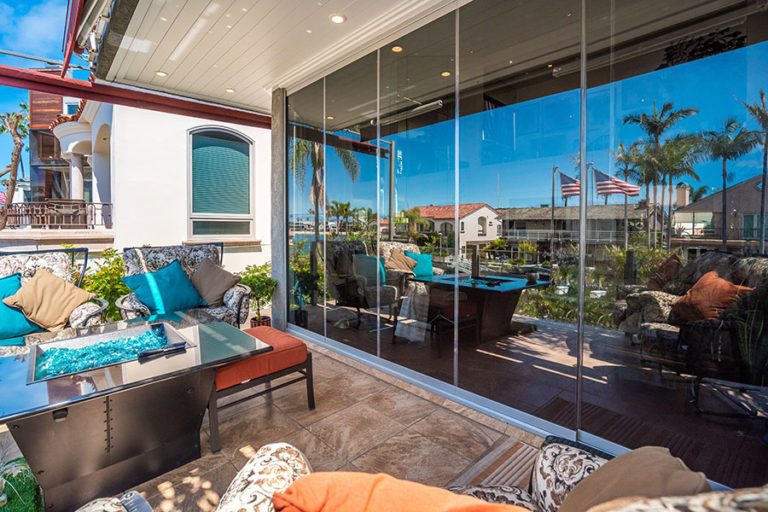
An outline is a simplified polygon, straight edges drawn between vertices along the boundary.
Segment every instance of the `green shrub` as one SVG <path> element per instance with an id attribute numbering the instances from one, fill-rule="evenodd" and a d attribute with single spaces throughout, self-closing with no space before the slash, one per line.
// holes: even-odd
<path id="1" fill-rule="evenodd" d="M 101 261 L 94 264 L 95 269 L 91 271 L 87 271 L 83 281 L 83 288 L 93 293 L 98 297 L 107 300 L 110 305 L 105 313 L 106 320 L 120 320 L 120 315 L 115 305 L 115 301 L 123 295 L 130 293 L 130 289 L 121 281 L 125 274 L 125 268 L 121 254 L 111 248 L 104 250 Z"/>
<path id="2" fill-rule="evenodd" d="M 7 504 L 2 508 L 3 512 L 40 512 L 44 510 L 40 489 L 34 476 L 25 459 L 18 458 L 4 462 L 0 458 L 0 485 L 4 484 L 4 489 L 0 489 L 0 494 L 4 493 L 7 498 Z"/>
<path id="3" fill-rule="evenodd" d="M 251 305 L 255 312 L 258 319 L 261 319 L 261 309 L 270 302 L 273 294 L 279 283 L 271 277 L 271 263 L 266 263 L 262 265 L 248 265 L 241 274 L 241 283 L 251 288 Z"/>

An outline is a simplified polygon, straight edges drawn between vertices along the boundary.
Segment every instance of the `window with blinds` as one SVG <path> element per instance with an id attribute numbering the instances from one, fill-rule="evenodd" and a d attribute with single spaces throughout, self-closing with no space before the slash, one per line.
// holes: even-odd
<path id="1" fill-rule="evenodd" d="M 215 130 L 195 131 L 191 136 L 191 236 L 246 236 L 252 234 L 250 142 L 230 132 Z"/>

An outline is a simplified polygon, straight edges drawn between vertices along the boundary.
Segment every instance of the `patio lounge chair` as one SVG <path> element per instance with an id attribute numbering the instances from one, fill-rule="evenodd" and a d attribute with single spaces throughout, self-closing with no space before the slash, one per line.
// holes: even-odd
<path id="1" fill-rule="evenodd" d="M 223 258 L 223 244 L 219 243 L 206 244 L 129 248 L 124 250 L 123 257 L 127 276 L 156 271 L 166 266 L 177 259 L 190 278 L 204 260 L 209 259 L 220 265 Z M 218 320 L 238 327 L 248 319 L 251 290 L 247 285 L 237 284 L 231 288 L 224 294 L 222 306 L 201 308 L 207 313 Z M 150 309 L 140 302 L 132 292 L 119 298 L 115 303 L 123 319 L 129 319 L 145 317 L 150 315 Z"/>
<path id="2" fill-rule="evenodd" d="M 79 287 L 82 285 L 88 262 L 88 248 L 76 248 L 68 249 L 11 252 L 0 253 L 0 277 L 6 277 L 17 273 L 21 274 L 22 283 L 29 281 L 38 269 L 46 269 L 54 275 L 63 279 Z M 109 303 L 99 297 L 76 308 L 70 316 L 67 327 L 79 328 L 92 326 L 103 322 L 103 314 Z M 79 257 L 83 259 L 82 268 L 76 271 L 75 260 Z M 3 347 L 3 353 L 13 347 Z"/>
<path id="3" fill-rule="evenodd" d="M 453 492 L 474 497 L 486 502 L 516 506 L 535 512 L 557 512 L 567 496 L 583 481 L 608 461 L 609 456 L 584 445 L 549 436 L 536 459 L 531 476 L 531 483 L 528 489 L 503 486 L 470 486 L 448 488 Z M 261 447 L 235 477 L 219 501 L 215 512 L 246 510 L 256 512 L 273 512 L 272 496 L 278 492 L 283 493 L 300 477 L 312 474 L 311 464 L 300 450 L 286 443 L 275 443 Z M 616 511 L 629 512 L 673 510 L 762 510 L 768 502 L 768 487 L 668 497 L 645 498 L 635 495 L 595 506 L 602 512 Z M 144 501 L 135 493 L 130 493 L 126 497 L 98 499 L 80 508 L 77 512 L 126 512 L 125 500 Z M 411 487 L 412 491 L 419 488 L 427 491 L 427 487 Z M 151 510 L 145 501 L 146 509 L 139 508 L 135 510 Z M 397 512 L 398 508 L 392 507 L 392 511 Z"/>

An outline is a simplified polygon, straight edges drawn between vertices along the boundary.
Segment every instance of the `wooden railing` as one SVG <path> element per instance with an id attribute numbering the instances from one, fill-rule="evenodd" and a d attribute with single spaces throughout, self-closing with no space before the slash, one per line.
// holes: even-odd
<path id="1" fill-rule="evenodd" d="M 9 206 L 7 227 L 15 228 L 26 227 L 48 229 L 93 229 L 97 227 L 103 227 L 108 229 L 112 227 L 112 205 L 108 203 L 92 203 L 74 200 L 55 199 L 37 202 L 14 203 Z"/>

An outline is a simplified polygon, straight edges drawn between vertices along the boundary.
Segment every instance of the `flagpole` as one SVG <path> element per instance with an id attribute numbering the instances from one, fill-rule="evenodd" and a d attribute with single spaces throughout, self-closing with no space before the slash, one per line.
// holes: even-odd
<path id="1" fill-rule="evenodd" d="M 552 172 L 552 188 L 551 217 L 551 243 L 550 256 L 552 262 L 554 259 L 555 231 L 555 179 L 556 173 L 558 168 L 557 165 L 553 165 Z"/>

